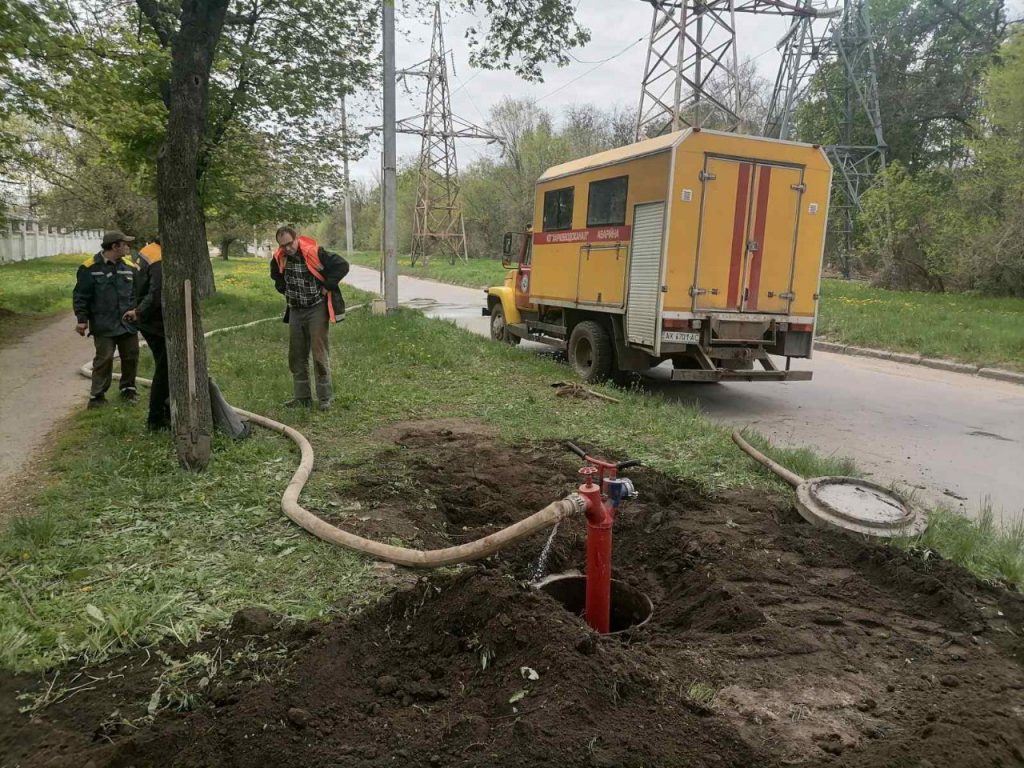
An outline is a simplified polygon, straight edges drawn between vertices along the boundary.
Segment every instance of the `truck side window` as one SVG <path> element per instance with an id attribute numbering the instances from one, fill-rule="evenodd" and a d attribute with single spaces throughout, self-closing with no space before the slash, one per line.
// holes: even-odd
<path id="1" fill-rule="evenodd" d="M 569 230 L 572 226 L 572 220 L 574 193 L 573 186 L 546 192 L 544 197 L 543 218 L 543 231 Z"/>
<path id="2" fill-rule="evenodd" d="M 621 226 L 625 224 L 626 204 L 628 185 L 628 176 L 621 176 L 615 178 L 593 182 L 589 186 L 589 196 L 587 218 L 587 227 L 608 226 Z"/>

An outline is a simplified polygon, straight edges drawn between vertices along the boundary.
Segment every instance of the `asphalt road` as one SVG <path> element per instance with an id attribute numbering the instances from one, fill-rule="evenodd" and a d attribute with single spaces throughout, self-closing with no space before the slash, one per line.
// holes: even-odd
<path id="1" fill-rule="evenodd" d="M 1003 520 L 1024 519 L 1024 386 L 881 360 L 817 352 L 812 360 L 794 362 L 794 366 L 813 369 L 815 378 L 811 382 L 700 384 L 667 382 L 667 370 L 655 369 L 647 379 L 648 387 L 682 403 L 694 403 L 712 418 L 732 425 L 751 426 L 780 445 L 813 448 L 820 453 L 851 457 L 863 471 L 880 483 L 898 482 L 917 489 L 924 499 L 957 507 L 975 516 L 987 499 Z M 489 319 L 481 316 L 483 291 L 400 276 L 399 299 L 404 304 L 420 308 L 429 316 L 454 320 L 460 326 L 487 336 Z M 367 290 L 379 291 L 379 273 L 354 266 L 345 282 Z"/>

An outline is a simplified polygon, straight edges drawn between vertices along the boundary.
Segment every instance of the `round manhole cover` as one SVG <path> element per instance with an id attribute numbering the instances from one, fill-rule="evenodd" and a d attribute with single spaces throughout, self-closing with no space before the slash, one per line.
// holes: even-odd
<path id="1" fill-rule="evenodd" d="M 843 477 L 822 477 L 808 480 L 797 487 L 797 506 L 802 516 L 814 525 L 827 526 L 879 537 L 908 536 L 920 534 L 924 529 L 926 524 L 924 516 L 914 510 L 901 498 L 886 488 L 862 479 Z"/>

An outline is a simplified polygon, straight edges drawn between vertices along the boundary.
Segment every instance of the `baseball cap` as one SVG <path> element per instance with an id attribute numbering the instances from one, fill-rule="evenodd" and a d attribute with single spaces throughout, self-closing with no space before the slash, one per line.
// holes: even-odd
<path id="1" fill-rule="evenodd" d="M 101 245 L 105 247 L 111 244 L 122 241 L 127 242 L 132 242 L 135 238 L 127 235 L 120 231 L 112 230 L 104 233 Z"/>

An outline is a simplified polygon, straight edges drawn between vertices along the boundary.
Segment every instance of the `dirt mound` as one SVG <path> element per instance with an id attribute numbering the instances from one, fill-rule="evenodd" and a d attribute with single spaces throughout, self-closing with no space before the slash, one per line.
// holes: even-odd
<path id="1" fill-rule="evenodd" d="M 431 574 L 353 619 L 293 626 L 255 609 L 239 614 L 225 634 L 203 646 L 246 663 L 224 666 L 188 714 L 161 713 L 154 723 L 137 729 L 110 726 L 113 693 L 123 722 L 144 715 L 153 675 L 141 655 L 91 671 L 93 688 L 38 712 L 33 722 L 3 703 L 0 745 L 12 764 L 123 766 L 737 766 L 1024 766 L 1024 675 L 1019 665 L 1024 606 L 1019 595 L 982 584 L 944 560 L 920 558 L 804 524 L 786 501 L 743 492 L 712 499 L 649 470 L 630 472 L 642 495 L 623 510 L 615 527 L 615 576 L 646 592 L 656 606 L 650 623 L 623 639 L 597 637 L 575 616 L 525 583 L 535 566 L 545 535 L 455 574 Z M 398 447 L 377 460 L 353 511 L 334 513 L 345 526 L 431 545 L 478 537 L 538 509 L 572 489 L 577 461 L 557 446 L 508 447 L 478 430 L 407 426 L 393 435 Z M 563 523 L 552 544 L 551 570 L 583 567 L 584 525 L 576 519 Z M 40 690 L 37 679 L 0 680 L 0 702 L 16 689 Z"/>

